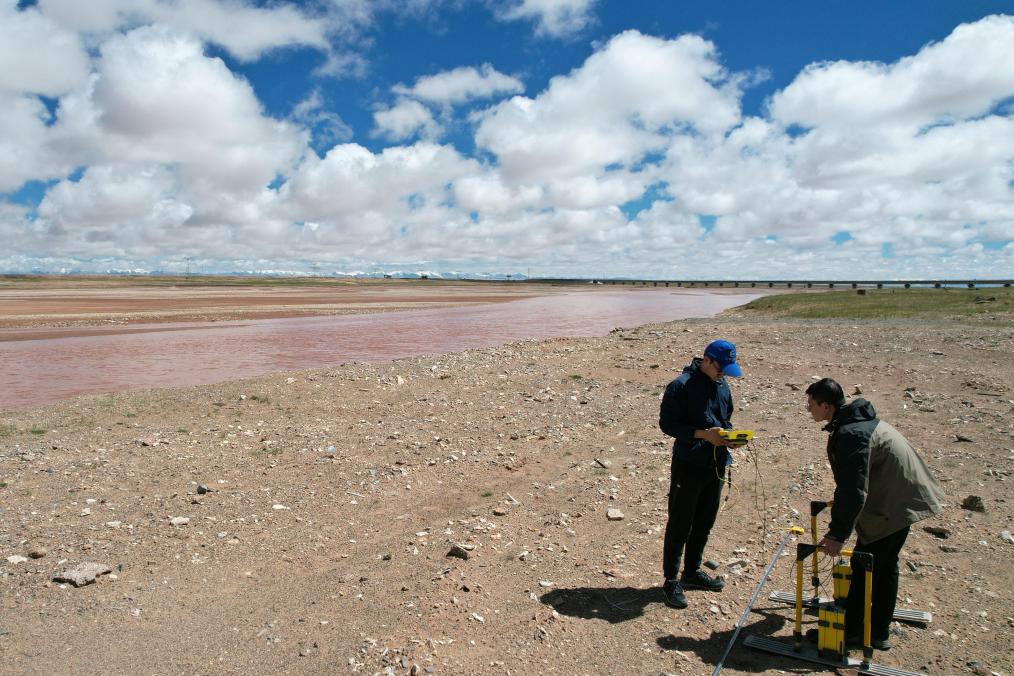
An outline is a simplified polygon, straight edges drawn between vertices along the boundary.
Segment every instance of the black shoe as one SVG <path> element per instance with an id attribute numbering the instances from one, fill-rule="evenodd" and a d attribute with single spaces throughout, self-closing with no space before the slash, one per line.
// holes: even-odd
<path id="1" fill-rule="evenodd" d="M 854 631 L 847 629 L 845 635 L 845 643 L 848 648 L 863 648 L 863 632 L 861 627 Z M 879 639 L 871 637 L 871 646 L 875 649 L 883 651 L 889 650 L 892 645 L 889 638 Z"/>
<path id="2" fill-rule="evenodd" d="M 724 589 L 724 581 L 720 578 L 711 576 L 702 570 L 699 569 L 691 573 L 684 573 L 680 581 L 682 585 L 685 589 L 693 589 L 718 592 Z"/>
<path id="3" fill-rule="evenodd" d="M 889 638 L 883 639 L 871 639 L 871 645 L 874 649 L 882 651 L 886 651 L 891 649 L 892 645 Z M 860 638 L 857 645 L 861 646 L 863 640 Z"/>
<path id="4" fill-rule="evenodd" d="M 664 600 L 667 606 L 679 609 L 684 609 L 688 607 L 688 602 L 681 586 L 677 580 L 676 579 L 666 580 L 662 588 Z"/>

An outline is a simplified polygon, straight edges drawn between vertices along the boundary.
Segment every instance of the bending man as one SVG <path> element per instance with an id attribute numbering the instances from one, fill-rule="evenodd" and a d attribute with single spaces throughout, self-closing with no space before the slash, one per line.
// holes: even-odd
<path id="1" fill-rule="evenodd" d="M 857 535 L 855 551 L 873 554 L 873 586 L 871 620 L 872 646 L 883 651 L 890 648 L 889 631 L 895 608 L 899 581 L 898 557 L 912 524 L 940 512 L 944 493 L 924 462 L 904 436 L 889 424 L 878 419 L 871 403 L 861 397 L 847 404 L 841 386 L 832 379 L 825 378 L 810 385 L 806 390 L 808 410 L 815 421 L 827 423 L 823 429 L 829 432 L 827 452 L 836 484 L 829 528 L 821 543 L 828 555 L 837 556 L 854 529 Z M 857 645 L 862 643 L 865 568 L 853 562 L 851 583 L 846 606 L 845 644 Z"/>

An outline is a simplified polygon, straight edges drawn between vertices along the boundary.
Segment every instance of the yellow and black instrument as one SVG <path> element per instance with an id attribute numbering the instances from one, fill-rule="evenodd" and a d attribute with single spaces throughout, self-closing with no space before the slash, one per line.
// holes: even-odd
<path id="1" fill-rule="evenodd" d="M 832 667 L 855 668 L 859 674 L 875 676 L 917 676 L 917 672 L 913 672 L 872 662 L 873 650 L 871 639 L 871 614 L 873 579 L 873 557 L 871 553 L 842 549 L 838 558 L 832 563 L 833 597 L 827 599 L 819 597 L 819 556 L 822 549 L 817 540 L 817 515 L 832 503 L 813 501 L 811 505 L 811 543 L 797 543 L 795 562 L 795 594 L 776 592 L 770 598 L 794 604 L 794 625 L 791 645 L 774 637 L 755 635 L 748 636 L 743 643 L 747 647 Z M 856 659 L 849 656 L 845 638 L 845 605 L 851 584 L 862 584 L 864 591 L 862 643 L 862 659 Z M 802 626 L 804 606 L 817 614 L 817 646 L 806 645 Z M 813 596 L 804 599 L 804 572 L 807 560 L 811 561 Z M 863 580 L 853 580 L 849 558 L 865 571 Z"/>
<path id="2" fill-rule="evenodd" d="M 728 442 L 727 446 L 732 447 L 738 447 L 746 444 L 754 438 L 754 432 L 751 430 L 725 430 L 723 429 L 718 432 L 720 437 Z"/>

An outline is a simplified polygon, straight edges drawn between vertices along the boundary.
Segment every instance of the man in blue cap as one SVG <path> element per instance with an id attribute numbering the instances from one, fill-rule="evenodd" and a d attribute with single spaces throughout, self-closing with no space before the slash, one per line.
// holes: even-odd
<path id="1" fill-rule="evenodd" d="M 683 609 L 688 605 L 684 589 L 698 589 L 717 592 L 723 590 L 724 582 L 700 569 L 704 548 L 717 515 L 727 466 L 731 461 L 728 449 L 729 442 L 718 436 L 721 429 L 732 429 L 731 418 L 734 409 L 730 389 L 724 376 L 741 377 L 742 371 L 736 360 L 736 345 L 725 340 L 715 340 L 706 347 L 703 358 L 696 358 L 667 386 L 661 402 L 659 424 L 664 433 L 675 438 L 671 468 L 671 479 L 663 555 L 663 595 L 667 606 Z M 685 550 L 683 574 L 677 578 Z"/>

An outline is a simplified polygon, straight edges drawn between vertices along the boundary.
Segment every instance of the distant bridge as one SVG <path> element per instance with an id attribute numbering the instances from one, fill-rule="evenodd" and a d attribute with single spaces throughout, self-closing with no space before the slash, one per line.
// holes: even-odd
<path id="1" fill-rule="evenodd" d="M 766 280 L 636 280 L 595 279 L 586 281 L 593 283 L 611 285 L 654 286 L 696 288 L 702 287 L 713 288 L 774 288 L 778 287 L 791 288 L 875 288 L 879 289 L 887 287 L 898 288 L 928 287 L 935 288 L 954 287 L 958 286 L 973 289 L 980 287 L 1011 287 L 1014 281 L 1009 279 L 944 280 Z M 540 280 L 531 281 L 578 281 L 576 280 Z"/>

